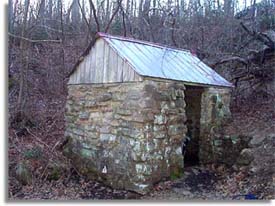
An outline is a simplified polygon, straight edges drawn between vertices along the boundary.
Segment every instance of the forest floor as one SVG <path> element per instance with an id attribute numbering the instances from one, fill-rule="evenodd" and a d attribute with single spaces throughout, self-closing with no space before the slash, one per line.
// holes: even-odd
<path id="1" fill-rule="evenodd" d="M 274 102 L 271 100 L 260 106 L 252 107 L 248 105 L 232 110 L 233 120 L 225 129 L 228 133 L 237 134 L 248 134 L 257 139 L 261 139 L 264 143 L 255 150 L 255 164 L 251 168 L 257 171 L 254 175 L 241 171 L 237 171 L 224 165 L 220 165 L 190 166 L 185 168 L 183 176 L 180 179 L 164 181 L 154 186 L 153 190 L 148 194 L 143 196 L 132 192 L 121 190 L 115 190 L 95 181 L 88 180 L 77 172 L 67 161 L 60 151 L 58 151 L 58 144 L 61 140 L 59 132 L 52 142 L 46 142 L 47 139 L 41 139 L 39 133 L 33 129 L 23 136 L 11 135 L 16 133 L 10 128 L 9 145 L 9 191 L 8 196 L 10 200 L 40 200 L 44 199 L 57 200 L 86 200 L 91 199 L 98 200 L 119 199 L 158 200 L 223 200 L 242 199 L 245 197 L 237 195 L 251 194 L 255 195 L 258 199 L 273 199 L 275 196 L 274 189 L 275 175 L 274 171 L 275 167 L 274 162 L 275 116 Z M 19 161 L 24 161 L 31 165 L 32 177 L 32 183 L 24 186 L 15 178 L 15 168 Z M 49 180 L 47 174 L 50 162 L 63 163 L 68 169 L 56 180 Z M 44 148 L 41 155 L 39 150 L 28 150 L 31 148 L 40 148 Z"/>
<path id="2" fill-rule="evenodd" d="M 161 186 L 157 186 L 154 191 L 147 195 L 141 198 L 147 200 L 228 200 L 237 199 L 243 197 L 238 197 L 239 193 L 234 193 L 234 191 L 227 191 L 223 186 L 224 181 L 228 175 L 228 171 L 225 173 L 218 172 L 218 171 L 211 168 L 202 167 L 198 166 L 193 166 L 185 168 L 183 177 L 173 181 L 164 182 Z"/>
<path id="3" fill-rule="evenodd" d="M 28 186 L 24 186 L 17 184 L 12 189 L 9 196 L 11 200 L 92 200 L 134 200 L 155 201 L 166 200 L 170 201 L 183 200 L 241 200 L 245 197 L 241 195 L 247 194 L 246 190 L 238 190 L 233 174 L 230 170 L 224 171 L 225 167 L 221 166 L 215 169 L 208 167 L 196 166 L 186 167 L 182 178 L 162 182 L 156 185 L 150 193 L 144 196 L 133 192 L 122 190 L 116 190 L 94 181 L 88 180 L 75 173 L 68 179 L 64 179 L 50 182 L 48 181 L 40 181 Z M 239 181 L 238 184 L 243 183 Z"/>
<path id="4" fill-rule="evenodd" d="M 132 192 L 121 190 L 115 190 L 105 186 L 100 183 L 88 180 L 74 173 L 70 178 L 51 182 L 47 181 L 40 181 L 28 186 L 22 186 L 18 184 L 10 192 L 10 199 L 17 200 L 23 199 L 28 200 L 39 200 L 43 199 L 60 200 L 85 200 L 92 199 L 96 200 L 111 199 L 130 199 L 153 200 L 227 200 L 231 200 L 239 197 L 234 197 L 239 194 L 236 190 L 228 190 L 228 188 L 224 187 L 224 182 L 230 171 L 224 172 L 210 168 L 198 166 L 191 166 L 186 168 L 185 168 L 183 177 L 175 180 L 165 181 L 155 185 L 154 189 L 148 194 L 143 196 Z"/>
<path id="5" fill-rule="evenodd" d="M 121 199 L 155 200 L 195 200 L 193 199 L 202 200 L 219 200 L 232 199 L 235 197 L 219 187 L 224 175 L 219 174 L 210 169 L 197 166 L 186 167 L 183 177 L 176 180 L 167 181 L 157 184 L 149 194 L 143 196 L 136 193 L 123 190 L 115 190 L 105 186 L 97 182 L 85 180 L 85 178 L 81 177 L 74 173 L 67 182 L 67 180 L 51 182 L 37 182 L 36 184 L 29 186 L 20 186 L 17 188 L 13 188 L 11 199 L 16 200 L 24 199 L 27 200 L 44 200 L 48 199 L 53 200 L 87 200 L 92 199 L 96 200 Z"/>

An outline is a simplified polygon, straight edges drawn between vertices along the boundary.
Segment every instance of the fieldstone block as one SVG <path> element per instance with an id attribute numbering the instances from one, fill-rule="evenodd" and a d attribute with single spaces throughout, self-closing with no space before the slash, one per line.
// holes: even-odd
<path id="1" fill-rule="evenodd" d="M 249 143 L 249 146 L 254 147 L 260 146 L 266 138 L 266 136 L 262 135 L 253 135 L 253 137 Z"/>
<path id="2" fill-rule="evenodd" d="M 114 142 L 116 140 L 116 136 L 112 134 L 108 134 L 102 133 L 100 135 L 100 141 Z"/>
<path id="3" fill-rule="evenodd" d="M 112 99 L 112 94 L 110 93 L 107 93 L 103 94 L 97 98 L 98 103 L 99 102 L 103 102 L 108 101 Z"/>
<path id="4" fill-rule="evenodd" d="M 246 148 L 242 150 L 238 159 L 237 160 L 237 164 L 243 166 L 249 165 L 253 160 L 254 158 L 252 149 Z"/>
<path id="5" fill-rule="evenodd" d="M 165 132 L 164 132 L 154 132 L 154 133 L 153 137 L 157 139 L 163 139 L 168 136 L 167 135 Z"/>
<path id="6" fill-rule="evenodd" d="M 132 111 L 125 108 L 117 108 L 116 113 L 117 114 L 124 116 L 131 116 L 132 112 Z"/>
<path id="7" fill-rule="evenodd" d="M 166 124 L 167 121 L 166 116 L 165 116 L 161 114 L 159 115 L 155 115 L 154 124 L 161 124 L 159 125 L 163 124 Z"/>
<path id="8" fill-rule="evenodd" d="M 135 165 L 136 169 L 136 172 L 139 174 L 150 175 L 152 173 L 152 169 L 150 165 L 144 164 L 137 164 Z"/>
<path id="9" fill-rule="evenodd" d="M 25 163 L 22 162 L 18 164 L 16 168 L 16 178 L 20 183 L 24 185 L 31 184 L 32 180 L 32 176 L 31 172 L 29 168 Z"/>
<path id="10" fill-rule="evenodd" d="M 79 119 L 81 120 L 85 120 L 89 119 L 89 117 L 90 113 L 88 112 L 80 112 L 79 115 Z"/>
<path id="11" fill-rule="evenodd" d="M 142 94 L 140 91 L 136 90 L 129 90 L 129 91 L 126 96 L 126 99 L 133 100 L 139 100 Z"/>

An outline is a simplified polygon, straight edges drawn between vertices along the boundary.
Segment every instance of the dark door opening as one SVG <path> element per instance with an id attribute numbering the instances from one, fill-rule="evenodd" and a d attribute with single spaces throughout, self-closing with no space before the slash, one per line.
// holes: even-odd
<path id="1" fill-rule="evenodd" d="M 185 95 L 186 106 L 185 111 L 186 109 L 187 123 L 186 121 L 187 127 L 187 135 L 190 139 L 190 141 L 186 147 L 186 150 L 184 158 L 184 163 L 185 167 L 197 165 L 199 164 L 199 146 L 200 128 L 201 106 L 201 95 L 203 91 L 203 88 L 199 87 L 190 86 L 186 86 Z"/>

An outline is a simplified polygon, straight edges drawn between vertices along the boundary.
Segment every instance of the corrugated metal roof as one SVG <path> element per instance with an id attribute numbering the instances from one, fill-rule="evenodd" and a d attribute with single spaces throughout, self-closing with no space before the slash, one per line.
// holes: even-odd
<path id="1" fill-rule="evenodd" d="M 186 50 L 177 49 L 171 48 L 148 42 L 126 38 L 113 36 L 106 34 L 102 33 L 98 33 L 99 37 L 104 38 L 115 51 L 123 58 L 127 60 L 136 72 L 142 76 L 147 76 L 167 79 L 176 80 L 198 84 L 212 85 L 217 86 L 232 87 L 233 85 L 222 77 L 212 69 L 200 60 L 190 52 Z"/>
<path id="2" fill-rule="evenodd" d="M 171 48 L 148 42 L 126 38 L 113 36 L 106 34 L 102 33 L 98 33 L 99 36 L 103 38 L 109 43 L 111 47 L 115 49 L 121 57 L 126 59 L 132 65 L 134 70 L 139 74 L 143 76 L 155 77 L 160 78 L 176 80 L 193 83 L 219 86 L 232 87 L 232 84 L 226 80 L 217 73 L 215 71 L 205 64 L 190 52 L 186 50 L 177 49 Z"/>

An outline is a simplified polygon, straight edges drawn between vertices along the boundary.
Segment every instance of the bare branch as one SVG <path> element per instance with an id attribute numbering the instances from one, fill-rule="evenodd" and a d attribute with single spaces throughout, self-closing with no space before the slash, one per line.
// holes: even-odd
<path id="1" fill-rule="evenodd" d="M 105 29 L 105 33 L 107 33 L 112 22 L 115 16 L 118 12 L 121 6 L 122 0 L 118 0 L 118 5 L 116 9 L 112 15 L 110 20 L 107 25 Z"/>
<path id="2" fill-rule="evenodd" d="M 125 20 L 125 15 L 126 15 L 123 9 L 122 10 L 122 16 L 123 26 L 124 34 L 123 34 L 125 38 L 127 36 L 127 32 Z"/>
<path id="3" fill-rule="evenodd" d="M 96 13 L 96 11 L 94 3 L 93 4 L 92 0 L 89 0 L 90 6 L 90 7 L 92 10 L 93 14 L 97 27 L 97 32 L 100 32 L 100 26 Z"/>
<path id="4" fill-rule="evenodd" d="M 10 33 L 8 33 L 8 35 L 14 37 L 14 38 L 18 38 L 26 41 L 34 43 L 39 42 L 50 42 L 57 43 L 61 43 L 61 40 L 45 40 L 47 39 L 43 40 L 35 40 L 27 38 L 20 36 L 15 35 Z"/>
<path id="5" fill-rule="evenodd" d="M 175 47 L 178 47 L 176 40 L 175 33 L 175 28 L 176 20 L 174 17 L 173 20 L 171 34 L 172 41 Z"/>
<path id="6" fill-rule="evenodd" d="M 234 56 L 236 57 L 231 57 L 220 60 L 212 65 L 210 66 L 214 68 L 219 65 L 222 64 L 229 62 L 236 61 L 241 63 L 245 65 L 249 64 L 248 63 L 247 60 L 244 59 L 240 57 L 238 57 Z"/>
<path id="7" fill-rule="evenodd" d="M 245 26 L 243 22 L 240 23 L 240 24 L 245 31 L 251 36 L 258 40 L 259 41 L 263 43 L 271 49 L 274 50 L 275 48 L 275 42 L 272 41 L 266 34 L 260 33 L 256 33 L 255 31 L 251 31 Z"/>
<path id="8" fill-rule="evenodd" d="M 80 9 L 82 15 L 87 26 L 89 34 L 92 36 L 92 33 L 91 32 L 89 23 L 86 17 L 83 9 L 80 4 L 79 0 L 77 0 L 78 5 Z"/>

